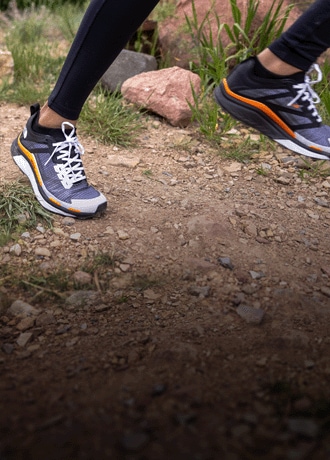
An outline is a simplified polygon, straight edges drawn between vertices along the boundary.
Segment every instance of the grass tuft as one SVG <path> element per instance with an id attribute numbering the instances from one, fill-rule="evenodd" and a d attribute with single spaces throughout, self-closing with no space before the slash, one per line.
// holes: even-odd
<path id="1" fill-rule="evenodd" d="M 39 221 L 45 222 L 48 226 L 52 226 L 52 216 L 39 204 L 34 195 L 32 188 L 28 185 L 23 184 L 19 181 L 8 183 L 0 183 L 0 245 L 4 244 L 18 231 L 24 231 L 24 229 L 35 227 Z"/>

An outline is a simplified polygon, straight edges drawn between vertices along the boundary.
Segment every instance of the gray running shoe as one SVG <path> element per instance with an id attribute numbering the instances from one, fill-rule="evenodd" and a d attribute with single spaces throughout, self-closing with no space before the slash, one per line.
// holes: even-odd
<path id="1" fill-rule="evenodd" d="M 307 73 L 301 72 L 289 77 L 269 79 L 257 76 L 254 71 L 255 58 L 250 58 L 237 66 L 227 78 L 223 79 L 220 85 L 216 88 L 214 93 L 217 103 L 232 116 L 246 125 L 254 128 L 285 147 L 297 153 L 318 159 L 330 160 L 330 126 L 322 124 L 322 120 L 315 106 L 321 100 L 312 88 L 312 85 L 320 81 L 322 76 L 319 68 L 315 63 Z M 317 79 L 312 81 L 309 74 L 313 71 L 317 71 Z"/>
<path id="2" fill-rule="evenodd" d="M 22 171 L 29 179 L 36 197 L 42 206 L 48 210 L 66 216 L 81 218 L 89 218 L 101 213 L 106 209 L 107 203 L 105 196 L 87 183 L 82 163 L 81 156 L 84 152 L 83 148 L 77 140 L 75 128 L 70 122 L 62 122 L 62 129 L 50 129 L 48 134 L 41 134 L 34 131 L 32 127 L 34 121 L 38 119 L 40 107 L 36 104 L 31 107 L 31 115 L 23 131 L 12 144 L 11 151 L 14 161 Z"/>

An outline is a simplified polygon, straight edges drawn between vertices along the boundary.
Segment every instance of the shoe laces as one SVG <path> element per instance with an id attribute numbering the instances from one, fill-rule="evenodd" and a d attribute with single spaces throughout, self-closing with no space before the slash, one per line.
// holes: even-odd
<path id="1" fill-rule="evenodd" d="M 317 122 L 322 122 L 322 119 L 317 110 L 314 104 L 320 103 L 320 98 L 311 86 L 314 85 L 322 80 L 322 73 L 319 66 L 317 64 L 313 64 L 305 75 L 304 82 L 292 86 L 297 90 L 297 95 L 287 106 L 292 106 L 300 97 L 304 101 L 308 101 L 309 105 L 308 104 L 307 109 L 311 111 L 312 116 L 316 118 Z M 313 71 L 316 71 L 318 77 L 314 80 L 311 80 L 310 75 Z"/>
<path id="2" fill-rule="evenodd" d="M 82 162 L 81 157 L 84 153 L 84 149 L 78 140 L 75 134 L 75 128 L 70 122 L 63 122 L 61 127 L 64 137 L 63 141 L 53 143 L 54 150 L 45 164 L 46 165 L 56 155 L 57 162 L 54 168 L 64 188 L 68 189 L 72 187 L 72 185 L 85 179 L 86 179 Z M 65 128 L 71 128 L 70 132 Z"/>

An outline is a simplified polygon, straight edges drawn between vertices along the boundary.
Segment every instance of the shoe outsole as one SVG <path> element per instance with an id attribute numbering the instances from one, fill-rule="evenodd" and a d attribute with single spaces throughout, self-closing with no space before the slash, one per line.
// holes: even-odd
<path id="1" fill-rule="evenodd" d="M 276 121 L 267 115 L 267 106 L 262 105 L 264 110 L 258 107 L 258 103 L 251 100 L 251 104 L 246 103 L 238 94 L 236 98 L 232 96 L 226 91 L 226 89 L 223 81 L 215 90 L 214 95 L 215 99 L 218 104 L 224 111 L 228 113 L 234 118 L 248 126 L 257 130 L 271 139 L 288 149 L 296 153 L 320 160 L 330 160 L 330 156 L 318 152 L 309 148 L 295 137 L 295 133 L 290 130 L 278 117 Z M 276 115 L 272 114 L 274 119 Z"/>
<path id="2" fill-rule="evenodd" d="M 100 204 L 95 212 L 91 213 L 86 213 L 80 212 L 78 213 L 72 212 L 62 207 L 51 204 L 47 199 L 43 191 L 39 186 L 36 179 L 32 168 L 29 162 L 25 157 L 20 150 L 16 140 L 12 144 L 11 149 L 11 153 L 14 161 L 19 168 L 28 178 L 31 184 L 34 193 L 37 199 L 41 206 L 47 210 L 64 216 L 77 218 L 80 219 L 86 219 L 99 216 L 104 213 L 107 207 L 107 202 Z"/>

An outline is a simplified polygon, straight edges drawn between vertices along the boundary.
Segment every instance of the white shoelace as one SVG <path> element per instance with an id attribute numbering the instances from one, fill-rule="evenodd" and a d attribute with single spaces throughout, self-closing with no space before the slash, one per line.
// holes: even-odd
<path id="1" fill-rule="evenodd" d="M 70 122 L 62 122 L 62 131 L 65 138 L 64 140 L 53 144 L 54 149 L 50 157 L 45 164 L 46 166 L 54 155 L 60 152 L 57 158 L 62 163 L 57 163 L 54 168 L 62 184 L 65 189 L 70 189 L 74 183 L 76 183 L 86 178 L 80 155 L 84 155 L 84 150 L 82 146 L 75 135 L 75 128 Z M 71 128 L 71 132 L 67 135 L 66 128 Z"/>
<path id="2" fill-rule="evenodd" d="M 315 104 L 319 103 L 320 99 L 316 92 L 313 90 L 312 85 L 316 84 L 322 80 L 322 73 L 319 66 L 317 64 L 313 64 L 305 75 L 305 79 L 304 83 L 296 84 L 298 85 L 293 85 L 293 88 L 297 89 L 297 95 L 287 106 L 292 106 L 300 97 L 304 101 L 308 101 L 309 103 L 307 109 L 311 111 L 312 116 L 316 118 L 317 122 L 321 122 L 322 119 L 317 110 Z M 310 75 L 313 71 L 317 71 L 317 76 L 316 80 L 311 80 Z"/>

